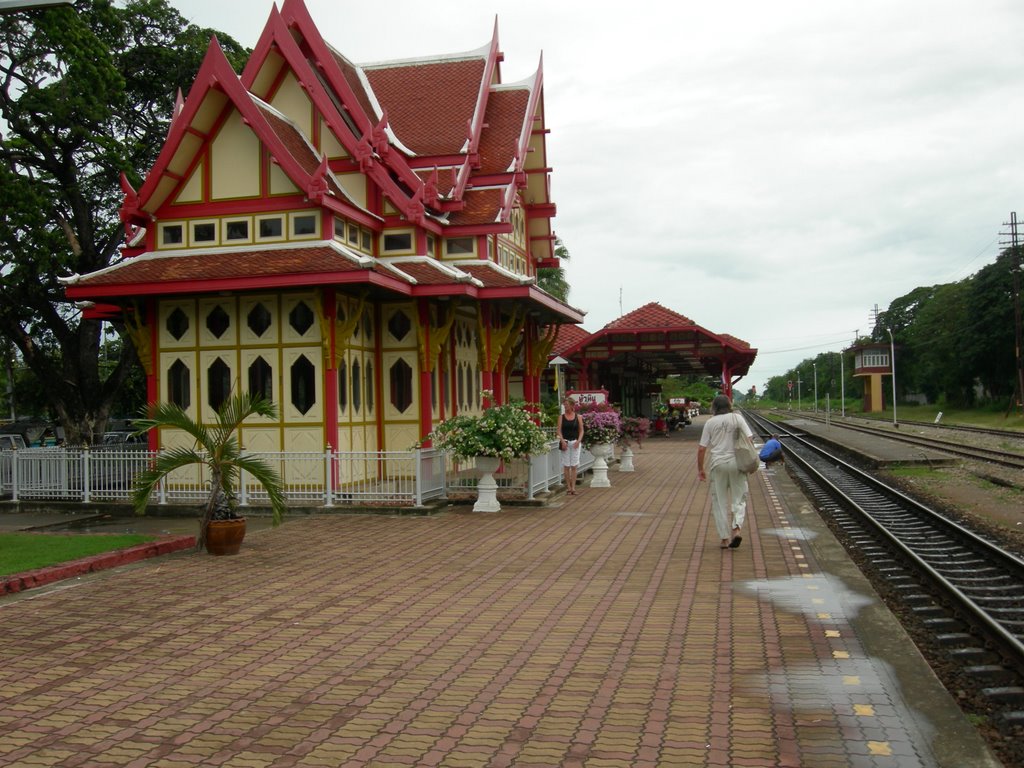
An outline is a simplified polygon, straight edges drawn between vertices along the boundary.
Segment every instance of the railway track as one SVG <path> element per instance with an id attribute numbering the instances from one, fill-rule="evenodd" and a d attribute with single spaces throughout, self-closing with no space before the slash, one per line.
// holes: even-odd
<path id="1" fill-rule="evenodd" d="M 994 430 L 970 430 L 987 435 L 997 435 L 1008 440 L 1021 440 L 1021 451 L 1007 451 L 969 445 L 959 442 L 898 431 L 881 424 L 871 426 L 868 422 L 856 423 L 833 418 L 827 422 L 833 427 L 874 435 L 883 436 L 887 439 L 950 454 L 958 457 L 987 462 L 1011 468 L 1024 470 L 1024 440 L 1020 433 Z M 810 413 L 801 413 L 799 418 L 824 423 L 826 418 Z"/>
<path id="2" fill-rule="evenodd" d="M 915 428 L 961 432 L 968 434 L 974 434 L 994 436 L 1013 441 L 1024 441 L 1024 431 L 1003 429 L 965 425 L 899 419 L 899 424 Z M 863 416 L 854 417 L 864 424 L 875 424 L 881 427 L 889 426 L 889 422 L 878 418 Z"/>
<path id="3" fill-rule="evenodd" d="M 785 466 L 905 625 L 950 690 L 970 691 L 968 709 L 983 716 L 1016 744 L 1024 744 L 1024 625 L 1024 561 L 831 453 L 808 439 L 749 413 L 744 414 L 760 434 L 780 433 L 786 455 Z M 1015 746 L 1023 761 L 1024 748 Z"/>

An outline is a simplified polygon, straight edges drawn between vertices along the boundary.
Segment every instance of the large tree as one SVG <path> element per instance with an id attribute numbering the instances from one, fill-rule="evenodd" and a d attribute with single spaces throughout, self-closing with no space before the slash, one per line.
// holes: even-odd
<path id="1" fill-rule="evenodd" d="M 20 361 L 34 378 L 50 410 L 64 426 L 69 443 L 89 443 L 102 434 L 119 392 L 137 364 L 131 341 L 124 334 L 113 365 L 100 365 L 101 321 L 83 318 L 81 311 L 65 303 L 58 277 L 95 271 L 119 260 L 124 231 L 118 217 L 122 194 L 119 178 L 123 171 L 136 186 L 155 159 L 166 133 L 178 90 L 190 86 L 214 31 L 188 24 L 165 0 L 130 0 L 117 8 L 108 0 L 80 0 L 73 6 L 0 15 L 0 313 L 0 336 L 14 345 Z M 239 69 L 249 53 L 227 35 L 215 33 L 230 61 Z"/>

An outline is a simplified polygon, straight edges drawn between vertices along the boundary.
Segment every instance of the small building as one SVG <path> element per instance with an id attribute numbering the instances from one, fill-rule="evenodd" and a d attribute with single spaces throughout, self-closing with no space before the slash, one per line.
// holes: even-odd
<path id="1" fill-rule="evenodd" d="M 187 98 L 178 101 L 165 143 L 138 191 L 122 176 L 125 198 L 119 214 L 128 231 L 121 261 L 107 268 L 66 280 L 66 295 L 93 316 L 124 322 L 146 374 L 149 402 L 174 402 L 199 421 L 210 422 L 216 409 L 236 390 L 261 394 L 279 405 L 279 419 L 253 421 L 242 429 L 242 445 L 250 451 L 405 451 L 446 417 L 482 409 L 488 390 L 499 403 L 507 399 L 512 372 L 517 369 L 516 387 L 527 401 L 540 401 L 540 382 L 558 325 L 581 322 L 584 314 L 537 288 L 537 268 L 556 265 L 542 65 L 525 78 L 505 84 L 497 31 L 476 51 L 357 65 L 323 39 L 302 0 L 285 0 L 279 11 L 275 5 L 242 75 L 235 74 L 214 38 Z M 151 437 L 152 448 L 173 446 L 185 437 L 171 433 Z"/>
<path id="2" fill-rule="evenodd" d="M 607 389 L 612 402 L 620 404 L 627 416 L 652 413 L 652 388 L 658 379 L 673 376 L 703 376 L 712 378 L 723 393 L 731 397 L 733 386 L 748 372 L 758 352 L 745 341 L 726 333 L 714 333 L 691 319 L 655 302 L 651 302 L 612 321 L 595 333 L 589 333 L 576 326 L 564 325 L 560 329 L 552 352 L 568 361 L 564 372 L 568 387 L 582 389 Z"/>
<path id="3" fill-rule="evenodd" d="M 889 344 L 881 343 L 868 343 L 852 347 L 844 352 L 854 352 L 854 367 L 853 376 L 863 378 L 863 412 L 877 413 L 884 410 L 885 404 L 883 377 L 892 375 L 891 348 Z"/>

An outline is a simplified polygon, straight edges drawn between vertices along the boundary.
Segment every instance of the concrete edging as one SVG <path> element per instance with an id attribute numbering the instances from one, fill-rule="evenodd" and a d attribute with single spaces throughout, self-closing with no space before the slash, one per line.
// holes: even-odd
<path id="1" fill-rule="evenodd" d="M 161 538 L 155 541 L 75 560 L 22 573 L 0 577 L 0 596 L 19 592 L 69 578 L 115 567 L 170 553 L 195 546 L 195 536 L 171 536 Z"/>

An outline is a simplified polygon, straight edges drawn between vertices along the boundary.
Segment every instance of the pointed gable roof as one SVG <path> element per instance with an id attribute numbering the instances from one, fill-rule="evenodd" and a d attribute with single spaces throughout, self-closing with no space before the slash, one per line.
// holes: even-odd
<path id="1" fill-rule="evenodd" d="M 267 149 L 275 162 L 294 184 L 313 198 L 317 192 L 345 197 L 343 189 L 332 174 L 323 174 L 322 159 L 294 123 L 243 87 L 215 38 L 213 38 L 189 96 L 175 116 L 161 152 L 137 194 L 126 191 L 126 202 L 122 210 L 122 220 L 142 225 L 165 204 L 188 177 L 204 148 L 232 108 L 238 111 L 245 122 Z"/>
<path id="2" fill-rule="evenodd" d="M 610 322 L 605 326 L 603 330 L 639 330 L 664 329 L 686 327 L 694 325 L 693 321 L 686 317 L 662 306 L 657 302 L 651 302 Z"/>
<path id="3" fill-rule="evenodd" d="M 469 128 L 473 122 L 480 97 L 481 85 L 487 69 L 487 61 L 483 54 L 478 53 L 465 57 L 428 59 L 404 63 L 363 65 L 362 69 L 388 119 L 393 130 L 405 146 L 418 155 L 440 156 L 461 154 L 466 150 L 470 139 Z"/>
<path id="4" fill-rule="evenodd" d="M 562 351 L 562 356 L 570 359 L 596 361 L 610 361 L 627 357 L 644 360 L 662 374 L 700 374 L 719 375 L 724 368 L 737 375 L 745 374 L 756 357 L 757 350 L 751 348 L 748 343 L 727 334 L 716 334 L 704 328 L 685 316 L 667 308 L 656 302 L 651 302 L 612 321 L 597 332 L 579 340 Z"/>

